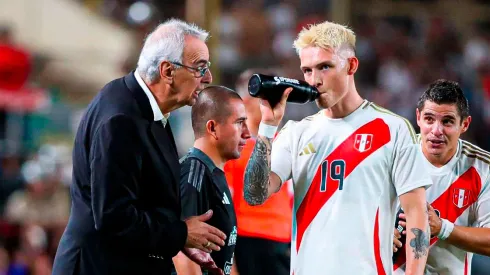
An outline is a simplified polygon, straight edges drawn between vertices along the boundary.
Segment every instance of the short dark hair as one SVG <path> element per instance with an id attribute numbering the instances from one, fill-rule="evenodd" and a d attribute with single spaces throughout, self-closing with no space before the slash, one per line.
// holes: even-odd
<path id="1" fill-rule="evenodd" d="M 223 86 L 212 85 L 207 87 L 200 92 L 195 104 L 193 104 L 191 111 L 192 126 L 195 138 L 203 137 L 206 132 L 206 123 L 210 120 L 215 120 L 218 122 L 223 122 L 229 117 L 232 112 L 229 102 L 233 99 L 237 99 L 242 100 L 242 98 L 233 90 Z"/>
<path id="2" fill-rule="evenodd" d="M 461 88 L 457 82 L 443 79 L 439 79 L 430 84 L 428 89 L 423 93 L 419 99 L 417 106 L 418 110 L 422 111 L 424 107 L 426 101 L 430 101 L 440 105 L 441 104 L 455 104 L 457 108 L 459 114 L 463 119 L 469 116 L 469 106 L 468 101 L 463 92 Z"/>

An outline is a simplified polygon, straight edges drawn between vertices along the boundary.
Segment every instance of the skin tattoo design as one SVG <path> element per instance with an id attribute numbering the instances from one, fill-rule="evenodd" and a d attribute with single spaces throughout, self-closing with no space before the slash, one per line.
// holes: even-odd
<path id="1" fill-rule="evenodd" d="M 251 156 L 245 174 L 244 183 L 244 194 L 245 200 L 252 202 L 255 205 L 262 204 L 267 199 L 269 182 L 270 164 L 270 155 L 272 139 L 270 138 L 262 137 L 258 138 L 253 152 Z"/>
<path id="2" fill-rule="evenodd" d="M 427 255 L 429 244 L 429 234 L 427 234 L 422 230 L 417 228 L 413 228 L 411 229 L 412 233 L 416 236 L 410 242 L 410 246 L 412 247 L 415 258 L 415 259 L 419 259 Z"/>

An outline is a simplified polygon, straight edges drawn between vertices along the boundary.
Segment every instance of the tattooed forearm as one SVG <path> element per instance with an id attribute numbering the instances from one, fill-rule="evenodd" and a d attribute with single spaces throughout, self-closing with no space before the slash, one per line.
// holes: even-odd
<path id="1" fill-rule="evenodd" d="M 429 242 L 430 232 L 425 232 L 422 230 L 418 228 L 412 228 L 411 231 L 415 236 L 410 242 L 410 246 L 412 247 L 415 259 L 419 259 L 428 254 Z"/>
<path id="2" fill-rule="evenodd" d="M 244 198 L 249 205 L 259 205 L 265 202 L 268 196 L 269 179 L 270 169 L 270 156 L 272 139 L 267 138 L 260 136 L 262 137 L 257 138 L 256 144 L 247 165 L 244 180 Z"/>

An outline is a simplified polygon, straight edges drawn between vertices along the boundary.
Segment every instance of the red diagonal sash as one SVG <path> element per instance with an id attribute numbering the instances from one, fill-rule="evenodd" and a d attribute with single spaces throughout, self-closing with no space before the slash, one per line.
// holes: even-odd
<path id="1" fill-rule="evenodd" d="M 364 125 L 359 128 L 345 140 L 329 155 L 324 159 L 331 163 L 335 160 L 345 160 L 344 179 L 348 177 L 353 170 L 364 160 L 373 153 L 390 141 L 390 133 L 388 125 L 381 119 L 378 118 Z M 298 252 L 305 231 L 320 210 L 339 188 L 339 182 L 328 176 L 326 178 L 327 182 L 325 191 L 320 193 L 321 176 L 322 173 L 320 165 L 304 198 L 300 205 L 296 214 L 297 222 L 297 231 L 296 248 Z M 356 148 L 355 141 L 360 139 L 358 135 L 371 134 L 372 138 L 368 141 L 371 142 L 369 149 L 360 150 Z M 363 148 L 368 148 L 367 145 Z"/>
<path id="2" fill-rule="evenodd" d="M 475 168 L 471 167 L 450 185 L 448 189 L 435 200 L 431 204 L 434 209 L 439 211 L 440 217 L 446 219 L 451 222 L 454 223 L 459 216 L 478 199 L 478 196 L 481 190 L 481 180 L 479 175 Z M 454 197 L 456 190 L 463 190 L 463 197 L 466 192 L 466 201 L 465 205 L 459 207 Z M 406 263 L 406 255 L 405 250 L 403 250 L 394 264 L 394 270 Z M 430 243 L 431 247 L 439 238 L 435 237 L 431 239 Z"/>

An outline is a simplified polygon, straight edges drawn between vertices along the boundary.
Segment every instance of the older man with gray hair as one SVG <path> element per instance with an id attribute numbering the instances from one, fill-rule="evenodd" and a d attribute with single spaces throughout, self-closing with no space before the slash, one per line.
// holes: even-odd
<path id="1" fill-rule="evenodd" d="M 219 250 L 224 243 L 225 234 L 204 222 L 212 217 L 212 211 L 182 221 L 179 193 L 179 165 L 177 151 L 171 129 L 167 120 L 170 112 L 185 105 L 193 105 L 199 93 L 213 79 L 209 70 L 209 52 L 205 43 L 208 33 L 194 25 L 173 18 L 161 24 L 147 37 L 140 56 L 137 69 L 124 77 L 112 81 L 105 86 L 89 105 L 80 123 L 75 140 L 73 154 L 73 181 L 71 187 L 72 206 L 70 219 L 59 245 L 52 274 L 118 274 L 170 274 L 173 256 L 182 251 L 195 261 L 205 266 L 215 265 L 207 256 L 207 252 Z"/>

